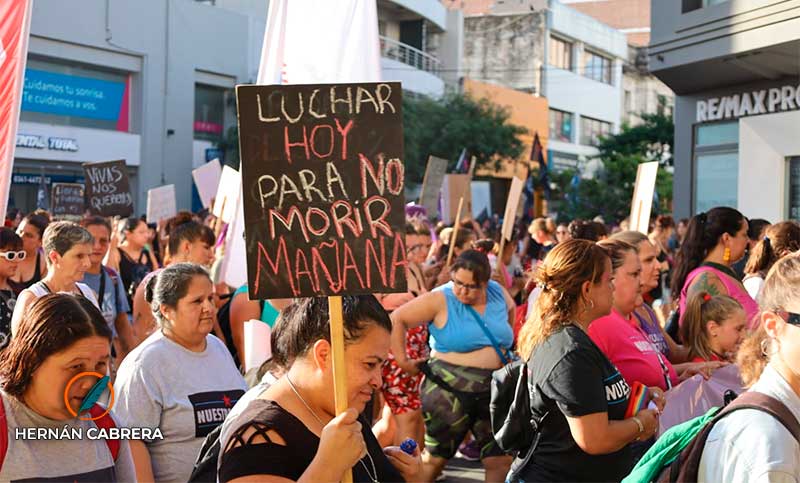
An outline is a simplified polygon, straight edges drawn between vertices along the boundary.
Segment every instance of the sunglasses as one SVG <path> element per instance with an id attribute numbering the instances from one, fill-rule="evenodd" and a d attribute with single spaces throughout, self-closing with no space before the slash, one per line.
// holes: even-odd
<path id="1" fill-rule="evenodd" d="M 791 325 L 800 326 L 800 314 L 788 312 L 784 312 L 788 315 L 784 319 L 787 323 Z"/>
<path id="2" fill-rule="evenodd" d="M 8 251 L 6 252 L 0 252 L 0 258 L 4 258 L 9 261 L 20 260 L 24 260 L 26 257 L 26 251 Z"/>

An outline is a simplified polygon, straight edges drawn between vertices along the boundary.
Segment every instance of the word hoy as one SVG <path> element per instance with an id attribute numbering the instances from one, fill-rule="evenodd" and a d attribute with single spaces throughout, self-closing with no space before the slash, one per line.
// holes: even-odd
<path id="1" fill-rule="evenodd" d="M 275 91 L 266 98 L 262 98 L 261 94 L 256 94 L 258 110 L 258 119 L 262 122 L 269 123 L 285 121 L 291 124 L 295 124 L 305 117 L 311 117 L 317 119 L 324 119 L 331 115 L 358 115 L 364 112 L 371 112 L 377 114 L 397 113 L 396 107 L 390 100 L 392 93 L 392 88 L 390 84 L 380 83 L 375 85 L 365 86 L 331 86 L 327 88 L 317 88 L 305 96 L 301 91 L 292 94 L 282 91 Z"/>
<path id="2" fill-rule="evenodd" d="M 779 88 L 772 88 L 721 97 L 710 98 L 705 100 L 698 101 L 696 105 L 696 122 L 716 121 L 726 119 L 800 109 L 800 86 L 787 85 Z"/>

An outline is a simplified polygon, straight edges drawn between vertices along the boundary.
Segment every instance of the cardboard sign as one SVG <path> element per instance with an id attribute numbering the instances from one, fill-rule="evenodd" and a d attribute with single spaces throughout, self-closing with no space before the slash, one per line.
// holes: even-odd
<path id="1" fill-rule="evenodd" d="M 639 163 L 638 167 L 632 201 L 630 219 L 630 229 L 641 233 L 648 234 L 650 218 L 658 168 L 658 162 Z"/>
<path id="2" fill-rule="evenodd" d="M 148 190 L 147 207 L 147 212 L 146 217 L 148 223 L 156 223 L 164 219 L 168 219 L 173 217 L 177 214 L 175 186 L 172 184 Z"/>
<path id="3" fill-rule="evenodd" d="M 512 237 L 515 220 L 521 198 L 521 196 L 525 182 L 521 179 L 515 176 L 512 180 L 506 204 L 501 233 L 505 240 L 510 241 Z"/>
<path id="4" fill-rule="evenodd" d="M 251 299 L 406 292 L 403 140 L 400 83 L 378 83 L 260 86 L 237 86 L 237 94 L 249 287 Z"/>
<path id="5" fill-rule="evenodd" d="M 211 208 L 211 203 L 215 196 L 219 185 L 222 172 L 222 168 L 218 159 L 215 159 L 193 170 L 192 175 L 201 201 L 204 208 Z"/>
<path id="6" fill-rule="evenodd" d="M 134 210 L 127 168 L 124 160 L 83 164 L 86 181 L 86 193 L 88 208 L 92 214 L 106 217 L 115 216 L 128 217 L 132 215 Z"/>
<path id="7" fill-rule="evenodd" d="M 464 213 L 472 214 L 471 185 L 471 176 L 468 174 L 447 174 L 444 177 L 441 189 L 442 197 L 442 205 L 441 220 L 448 224 L 454 223 L 456 217 L 456 213 L 460 198 L 464 197 L 462 217 Z"/>
<path id="8" fill-rule="evenodd" d="M 231 223 L 236 215 L 238 201 L 241 194 L 241 188 L 242 182 L 240 172 L 227 165 L 223 167 L 217 189 L 212 213 L 217 217 L 221 218 L 224 223 Z"/>
<path id="9" fill-rule="evenodd" d="M 428 216 L 432 219 L 439 219 L 439 199 L 441 191 L 442 182 L 446 173 L 448 162 L 447 160 L 433 156 L 429 156 L 423 181 L 423 184 L 420 195 L 420 204 L 426 208 Z"/>
<path id="10" fill-rule="evenodd" d="M 52 214 L 54 219 L 63 220 L 78 221 L 84 216 L 84 185 L 75 183 L 53 183 L 52 187 L 51 198 Z"/>

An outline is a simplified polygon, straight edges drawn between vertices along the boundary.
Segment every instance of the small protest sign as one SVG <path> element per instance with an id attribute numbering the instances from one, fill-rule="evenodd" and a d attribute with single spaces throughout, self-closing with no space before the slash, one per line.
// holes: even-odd
<path id="1" fill-rule="evenodd" d="M 193 170 L 192 175 L 198 191 L 198 194 L 204 208 L 211 208 L 211 202 L 214 198 L 219 185 L 222 172 L 222 168 L 218 158 L 211 161 Z"/>
<path id="2" fill-rule="evenodd" d="M 216 217 L 220 218 L 223 222 L 228 224 L 232 222 L 236 214 L 238 200 L 241 195 L 241 173 L 227 165 L 223 167 L 217 189 L 212 212 Z"/>
<path id="3" fill-rule="evenodd" d="M 53 183 L 52 187 L 51 202 L 53 219 L 62 220 L 78 221 L 83 217 L 85 204 L 84 195 L 84 185 L 76 183 Z"/>
<path id="4" fill-rule="evenodd" d="M 244 208 L 248 263 L 248 283 L 251 299 L 374 293 L 406 292 L 406 257 L 404 241 L 404 175 L 401 101 L 402 91 L 399 83 L 360 83 L 352 84 L 237 86 Z"/>
<path id="5" fill-rule="evenodd" d="M 420 204 L 425 207 L 428 215 L 431 219 L 439 219 L 439 200 L 443 180 L 446 173 L 448 162 L 446 159 L 440 158 L 433 156 L 429 156 L 423 181 L 423 184 L 420 195 Z"/>
<path id="6" fill-rule="evenodd" d="M 131 193 L 127 167 L 124 160 L 83 164 L 86 181 L 86 196 L 88 204 L 88 208 L 93 214 L 101 216 L 116 216 L 127 217 L 133 215 L 133 201 Z"/>
<path id="7" fill-rule="evenodd" d="M 639 163 L 637 171 L 631 206 L 630 219 L 630 230 L 641 232 L 648 235 L 649 229 L 650 214 L 652 208 L 653 196 L 655 191 L 658 168 L 658 162 L 654 162 Z"/>
<path id="8" fill-rule="evenodd" d="M 512 237 L 515 220 L 519 205 L 524 184 L 523 180 L 515 176 L 512 180 L 506 204 L 501 233 L 505 241 L 510 241 Z"/>
<path id="9" fill-rule="evenodd" d="M 147 207 L 146 219 L 148 223 L 156 223 L 164 219 L 168 219 L 173 217 L 177 214 L 175 186 L 172 184 L 148 190 Z"/>

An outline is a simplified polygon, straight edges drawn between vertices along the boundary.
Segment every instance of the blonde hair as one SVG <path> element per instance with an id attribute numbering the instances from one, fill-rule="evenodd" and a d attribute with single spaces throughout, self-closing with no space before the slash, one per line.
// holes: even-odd
<path id="1" fill-rule="evenodd" d="M 766 228 L 764 238 L 757 243 L 750 255 L 744 271 L 749 275 L 759 275 L 763 277 L 776 261 L 785 253 L 797 251 L 800 247 L 800 224 L 794 221 L 785 221 L 770 226 Z"/>
<path id="2" fill-rule="evenodd" d="M 588 281 L 596 285 L 603 275 L 608 254 L 602 248 L 590 241 L 574 239 L 557 244 L 548 254 L 537 270 L 535 276 L 537 282 L 542 288 L 542 292 L 535 303 L 531 317 L 522 328 L 519 335 L 518 350 L 523 357 L 528 359 L 536 347 L 559 329 L 572 323 L 579 308 L 582 285 Z"/>
<path id="3" fill-rule="evenodd" d="M 738 301 L 727 295 L 717 295 L 713 296 L 707 292 L 698 292 L 688 299 L 683 324 L 680 329 L 682 339 L 689 349 L 689 360 L 699 357 L 705 360 L 711 360 L 714 353 L 711 347 L 707 324 L 710 320 L 719 323 L 730 318 L 738 311 L 743 311 L 743 307 Z"/>
<path id="4" fill-rule="evenodd" d="M 762 310 L 769 311 L 784 310 L 787 305 L 798 300 L 797 290 L 800 285 L 800 254 L 792 254 L 777 260 L 768 273 L 758 301 Z M 741 345 L 737 357 L 737 361 L 742 379 L 747 388 L 758 380 L 769 361 L 771 341 L 762 325 L 747 338 Z"/>

